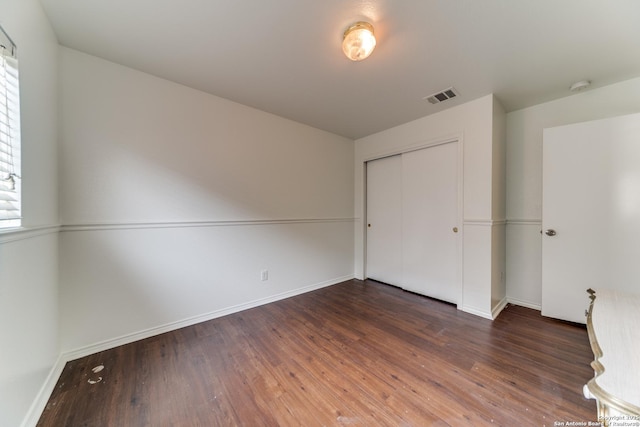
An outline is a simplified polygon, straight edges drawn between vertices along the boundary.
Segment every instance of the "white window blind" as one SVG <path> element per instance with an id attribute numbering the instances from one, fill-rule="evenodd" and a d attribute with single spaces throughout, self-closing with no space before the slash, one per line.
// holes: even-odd
<path id="1" fill-rule="evenodd" d="M 4 30 L 0 27 L 0 146 L 0 228 L 20 226 L 21 208 L 20 133 L 20 117 L 19 94 L 18 67 L 15 46 Z"/>

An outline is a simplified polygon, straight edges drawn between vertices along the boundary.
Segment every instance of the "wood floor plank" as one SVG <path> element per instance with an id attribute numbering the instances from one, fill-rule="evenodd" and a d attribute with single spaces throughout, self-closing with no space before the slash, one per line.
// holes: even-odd
<path id="1" fill-rule="evenodd" d="M 596 421 L 595 403 L 582 397 L 581 388 L 594 375 L 589 365 L 592 356 L 585 327 L 542 317 L 537 311 L 509 305 L 494 322 L 456 310 L 454 306 L 375 282 L 353 280 L 88 356 L 67 364 L 37 426 L 486 426 L 553 426 L 555 422 Z M 99 373 L 91 370 L 98 366 L 104 367 Z"/>

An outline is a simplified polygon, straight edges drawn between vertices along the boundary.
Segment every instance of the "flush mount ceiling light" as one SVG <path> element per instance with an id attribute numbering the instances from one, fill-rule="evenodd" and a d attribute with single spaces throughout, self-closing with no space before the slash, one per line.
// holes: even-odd
<path id="1" fill-rule="evenodd" d="M 342 47 L 345 54 L 351 61 L 360 61 L 368 57 L 374 49 L 376 45 L 373 26 L 369 22 L 360 21 L 350 26 L 344 33 Z"/>

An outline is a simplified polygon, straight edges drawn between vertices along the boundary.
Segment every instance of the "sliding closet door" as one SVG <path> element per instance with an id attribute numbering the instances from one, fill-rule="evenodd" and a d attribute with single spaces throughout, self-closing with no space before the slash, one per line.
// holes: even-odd
<path id="1" fill-rule="evenodd" d="M 458 210 L 458 165 L 457 142 L 451 142 L 368 162 L 367 167 L 367 240 L 366 269 L 367 277 L 404 288 L 411 291 L 453 303 L 459 303 L 461 286 L 458 274 L 460 259 L 459 255 Z"/>
<path id="2" fill-rule="evenodd" d="M 414 292 L 457 304 L 460 294 L 460 288 L 457 277 L 459 233 L 456 232 L 458 225 L 458 200 L 457 143 L 452 142 L 402 154 L 402 197 L 403 287 Z"/>
<path id="3" fill-rule="evenodd" d="M 366 273 L 369 278 L 401 287 L 402 269 L 402 205 L 402 161 L 400 155 L 369 161 L 366 168 L 367 178 L 367 234 Z"/>

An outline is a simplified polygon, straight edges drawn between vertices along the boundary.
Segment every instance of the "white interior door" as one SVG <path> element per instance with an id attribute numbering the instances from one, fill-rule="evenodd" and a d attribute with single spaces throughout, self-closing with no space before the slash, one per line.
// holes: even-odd
<path id="1" fill-rule="evenodd" d="M 543 198 L 542 315 L 584 323 L 589 300 L 585 291 L 589 288 L 606 288 L 640 292 L 640 114 L 625 116 L 553 128 L 544 130 L 543 154 Z"/>
<path id="2" fill-rule="evenodd" d="M 366 168 L 367 178 L 367 231 L 366 274 L 369 278 L 401 287 L 402 277 L 402 163 L 400 154 L 390 157 L 369 161 Z"/>
<path id="3" fill-rule="evenodd" d="M 453 142 L 406 153 L 402 155 L 403 165 L 403 208 L 402 212 L 403 236 L 403 287 L 414 292 L 457 304 L 460 294 L 460 287 L 457 278 L 458 254 L 458 235 L 454 230 L 458 225 L 458 199 L 457 144 Z"/>

